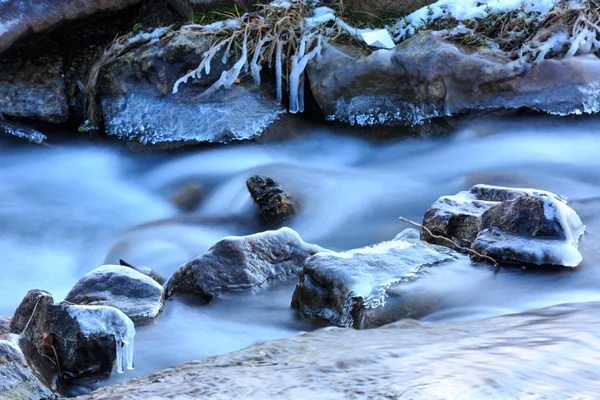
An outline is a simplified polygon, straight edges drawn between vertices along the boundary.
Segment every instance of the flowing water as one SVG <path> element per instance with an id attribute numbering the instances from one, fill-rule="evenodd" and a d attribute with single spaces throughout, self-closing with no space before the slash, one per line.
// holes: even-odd
<path id="1" fill-rule="evenodd" d="M 495 270 L 469 264 L 442 269 L 416 285 L 436 298 L 437 311 L 421 321 L 431 325 L 470 321 L 565 303 L 600 301 L 600 254 L 596 245 L 600 199 L 600 120 L 527 119 L 511 121 L 493 120 L 472 123 L 443 138 L 411 138 L 377 141 L 339 134 L 334 127 L 298 128 L 293 139 L 275 143 L 250 143 L 171 153 L 132 154 L 117 146 L 61 143 L 52 148 L 0 146 L 0 266 L 0 315 L 11 315 L 29 288 L 46 289 L 60 301 L 83 274 L 105 263 L 116 263 L 121 258 L 134 265 L 150 267 L 167 277 L 181 265 L 224 236 L 248 234 L 263 229 L 258 221 L 255 208 L 244 183 L 253 174 L 266 174 L 284 183 L 302 204 L 302 211 L 290 225 L 307 241 L 338 251 L 389 240 L 406 227 L 397 220 L 400 215 L 419 222 L 428 206 L 440 196 L 467 189 L 478 183 L 538 188 L 566 195 L 589 228 L 580 246 L 585 259 L 579 270 L 547 273 L 514 269 Z M 287 337 L 318 328 L 313 323 L 296 319 L 289 306 L 294 283 L 288 282 L 256 295 L 231 296 L 206 307 L 190 299 L 170 300 L 155 323 L 137 328 L 135 347 L 135 369 L 98 383 L 83 382 L 86 387 L 115 383 L 199 357 L 235 351 L 262 340 Z M 173 205 L 172 196 L 186 184 L 199 182 L 208 194 L 193 215 L 184 215 Z"/>

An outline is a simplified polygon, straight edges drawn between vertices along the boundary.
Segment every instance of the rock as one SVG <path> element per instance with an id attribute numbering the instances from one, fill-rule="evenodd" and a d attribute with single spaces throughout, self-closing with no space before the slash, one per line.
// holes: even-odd
<path id="1" fill-rule="evenodd" d="M 0 3 L 0 15 L 2 19 L 0 23 L 0 53 L 4 52 L 16 42 L 25 38 L 29 39 L 30 36 L 49 31 L 68 22 L 85 19 L 93 15 L 117 11 L 139 2 L 141 0 L 109 0 L 93 1 L 71 0 L 5 0 Z"/>
<path id="2" fill-rule="evenodd" d="M 133 340 L 135 329 L 132 321 L 123 313 L 116 308 L 104 306 L 82 306 L 64 302 L 54 304 L 53 297 L 47 292 L 32 289 L 25 297 L 17 309 L 10 325 L 11 333 L 20 334 L 23 339 L 31 344 L 32 354 L 25 354 L 32 358 L 42 355 L 53 361 L 58 359 L 60 367 L 52 371 L 58 378 L 67 379 L 93 374 L 110 374 L 116 361 L 119 371 L 124 364 L 130 369 L 133 361 Z M 46 376 L 46 381 L 55 382 L 56 376 Z"/>
<path id="3" fill-rule="evenodd" d="M 459 245 L 490 256 L 500 262 L 542 265 L 548 264 L 572 267 L 577 266 L 583 258 L 577 249 L 578 241 L 585 229 L 579 217 L 567 204 L 566 198 L 546 191 L 530 189 L 519 189 L 482 185 L 476 185 L 469 191 L 461 192 L 453 196 L 444 196 L 439 199 L 426 211 L 423 223 L 433 234 L 451 239 Z M 451 246 L 448 242 L 430 237 L 422 230 L 421 235 L 423 240 L 445 246 Z"/>
<path id="4" fill-rule="evenodd" d="M 13 136 L 13 137 L 27 140 L 32 143 L 40 144 L 44 142 L 47 138 L 45 135 L 34 129 L 24 125 L 17 123 L 11 122 L 4 120 L 0 120 L 0 133 L 2 133 Z"/>
<path id="5" fill-rule="evenodd" d="M 261 215 L 269 227 L 277 227 L 294 217 L 298 210 L 298 205 L 292 198 L 288 192 L 287 189 L 271 178 L 263 176 L 256 175 L 249 178 L 246 182 L 247 187 L 253 200 L 258 205 Z"/>
<path id="6" fill-rule="evenodd" d="M 121 311 L 137 324 L 143 324 L 151 322 L 156 318 L 163 307 L 164 293 L 162 286 L 153 279 L 129 267 L 113 265 L 105 265 L 95 269 L 82 277 L 66 296 L 65 301 L 81 305 L 97 305 L 114 307 Z"/>
<path id="7" fill-rule="evenodd" d="M 376 327 L 405 318 L 416 318 L 424 316 L 429 311 L 428 301 L 417 293 L 403 290 L 407 283 L 415 281 L 427 274 L 429 269 L 455 260 L 462 256 L 450 249 L 414 240 L 395 240 L 372 246 L 340 253 L 332 252 L 319 253 L 307 259 L 299 276 L 299 281 L 293 294 L 292 307 L 300 311 L 302 315 L 312 318 L 324 319 L 334 325 L 359 329 Z"/>
<path id="8" fill-rule="evenodd" d="M 4 335 L 3 334 L 9 333 L 9 327 L 11 318 L 9 317 L 2 317 L 4 316 L 0 317 L 0 335 Z"/>
<path id="9" fill-rule="evenodd" d="M 130 264 L 121 259 L 119 259 L 119 264 L 126 267 L 130 268 L 151 278 L 161 285 L 162 286 L 165 282 L 165 278 L 157 272 L 150 268 L 146 267 L 137 267 Z"/>
<path id="10" fill-rule="evenodd" d="M 207 252 L 179 268 L 168 281 L 165 285 L 168 298 L 177 294 L 194 294 L 208 302 L 223 294 L 244 291 L 258 292 L 273 283 L 297 275 L 305 259 L 323 249 L 317 246 L 305 243 L 296 232 L 288 228 L 282 228 L 275 231 L 268 231 L 247 236 L 237 237 L 233 236 L 224 238 L 211 247 Z"/>
<path id="11" fill-rule="evenodd" d="M 5 399 L 34 400 L 55 398 L 52 392 L 41 380 L 34 367 L 31 366 L 20 347 L 19 342 L 19 336 L 14 334 L 2 334 L 0 337 L 0 398 Z"/>
<path id="12" fill-rule="evenodd" d="M 227 90 L 221 89 L 208 98 L 200 96 L 235 60 L 223 64 L 221 52 L 215 55 L 210 74 L 194 81 L 179 85 L 177 93 L 173 93 L 174 84 L 181 77 L 198 66 L 212 43 L 210 35 L 184 28 L 166 34 L 160 39 L 155 39 L 133 48 L 103 67 L 100 73 L 97 90 L 107 133 L 137 143 L 169 148 L 190 144 L 250 139 L 262 133 L 284 110 L 272 96 L 272 92 L 266 84 L 258 88 L 249 83 L 236 84 Z"/>
<path id="13" fill-rule="evenodd" d="M 445 40 L 437 34 L 427 30 L 401 43 L 391 50 L 378 50 L 369 54 L 344 45 L 324 44 L 322 55 L 312 60 L 307 70 L 312 91 L 317 102 L 328 119 L 341 121 L 353 125 L 416 125 L 434 117 L 458 115 L 479 110 L 517 109 L 526 108 L 531 110 L 563 115 L 599 112 L 600 108 L 600 92 L 596 89 L 600 83 L 600 60 L 592 55 L 555 60 L 545 60 L 525 71 L 510 64 L 511 60 L 503 53 L 486 49 L 471 49 Z"/>
<path id="14" fill-rule="evenodd" d="M 206 193 L 203 185 L 197 182 L 193 182 L 184 186 L 177 191 L 173 197 L 173 202 L 177 207 L 180 210 L 184 212 L 192 212 L 196 210 L 200 204 Z"/>
<path id="15" fill-rule="evenodd" d="M 0 113 L 12 117 L 33 119 L 53 123 L 61 123 L 66 121 L 69 115 L 69 108 L 67 98 L 65 94 L 65 86 L 62 68 L 62 58 L 58 56 L 38 56 L 34 57 L 14 55 L 0 57 Z M 8 3 L 4 2 L 0 4 L 0 15 L 2 15 L 2 7 Z"/>

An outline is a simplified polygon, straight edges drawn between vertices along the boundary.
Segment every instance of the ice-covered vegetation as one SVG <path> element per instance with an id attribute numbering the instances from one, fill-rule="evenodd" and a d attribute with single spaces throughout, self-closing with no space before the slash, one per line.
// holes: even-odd
<path id="1" fill-rule="evenodd" d="M 399 21 L 392 29 L 395 41 L 400 42 L 423 30 L 430 29 L 437 30 L 450 39 L 475 47 L 481 46 L 494 47 L 509 52 L 519 63 L 528 64 L 537 63 L 547 58 L 558 58 L 597 53 L 600 49 L 600 2 L 595 0 L 440 0 L 431 5 L 418 10 Z"/>

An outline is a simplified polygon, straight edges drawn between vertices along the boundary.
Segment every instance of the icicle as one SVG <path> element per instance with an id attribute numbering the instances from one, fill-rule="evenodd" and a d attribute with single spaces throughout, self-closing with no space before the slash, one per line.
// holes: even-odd
<path id="1" fill-rule="evenodd" d="M 252 73 L 253 78 L 256 86 L 260 86 L 261 81 L 260 72 L 263 67 L 258 64 L 258 60 L 261 54 L 262 49 L 265 43 L 266 43 L 272 39 L 271 35 L 259 40 L 257 45 L 250 65 Z"/>
<path id="2" fill-rule="evenodd" d="M 304 109 L 303 96 L 299 98 L 300 81 L 300 77 L 303 73 L 309 61 L 317 55 L 321 50 L 321 36 L 318 36 L 317 43 L 313 49 L 307 54 L 301 56 L 295 55 L 291 57 L 291 70 L 289 76 L 289 91 L 290 97 L 289 112 L 294 114 Z M 300 46 L 299 54 L 302 54 L 305 48 L 306 41 L 311 38 L 309 35 L 302 39 Z M 299 104 L 301 99 L 303 104 Z"/>
<path id="3" fill-rule="evenodd" d="M 276 63 L 275 67 L 276 71 L 276 80 L 277 100 L 280 104 L 283 98 L 282 91 L 282 62 L 283 42 L 277 36 L 276 41 Z"/>
<path id="4" fill-rule="evenodd" d="M 186 83 L 191 78 L 200 79 L 203 68 L 208 75 L 210 72 L 210 63 L 212 59 L 215 55 L 221 49 L 224 44 L 228 42 L 232 42 L 232 39 L 226 39 L 212 47 L 206 52 L 203 54 L 204 58 L 201 62 L 199 66 L 195 69 L 189 72 L 180 78 L 176 81 L 173 87 L 172 93 L 174 94 L 178 92 L 178 88 L 181 83 Z"/>
<path id="5" fill-rule="evenodd" d="M 244 35 L 244 39 L 242 49 L 242 55 L 232 68 L 226 71 L 223 71 L 219 79 L 212 85 L 202 93 L 201 97 L 209 97 L 216 92 L 219 88 L 224 87 L 228 90 L 238 77 L 244 65 L 247 61 L 248 52 L 247 49 L 247 29 Z"/>
<path id="6" fill-rule="evenodd" d="M 116 358 L 117 372 L 119 373 L 123 373 L 123 348 L 121 336 L 115 333 L 114 338 L 115 336 L 116 354 Z"/>
<path id="7" fill-rule="evenodd" d="M 304 107 L 304 103 L 305 83 L 305 78 L 304 74 L 300 74 L 300 83 L 298 96 L 299 100 L 298 105 L 298 112 L 303 113 L 305 109 Z"/>

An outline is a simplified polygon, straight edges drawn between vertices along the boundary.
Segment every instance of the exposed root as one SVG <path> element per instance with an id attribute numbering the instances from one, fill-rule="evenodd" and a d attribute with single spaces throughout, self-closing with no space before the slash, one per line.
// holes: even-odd
<path id="1" fill-rule="evenodd" d="M 469 248 L 463 247 L 459 245 L 454 241 L 446 237 L 438 235 L 433 234 L 428 228 L 423 225 L 407 219 L 400 216 L 399 220 L 419 228 L 426 232 L 428 236 L 434 239 L 444 241 L 452 245 L 456 248 L 460 250 L 468 253 L 476 257 L 487 261 L 491 263 L 499 269 L 499 265 L 497 261 L 491 257 L 482 254 L 476 251 Z"/>

